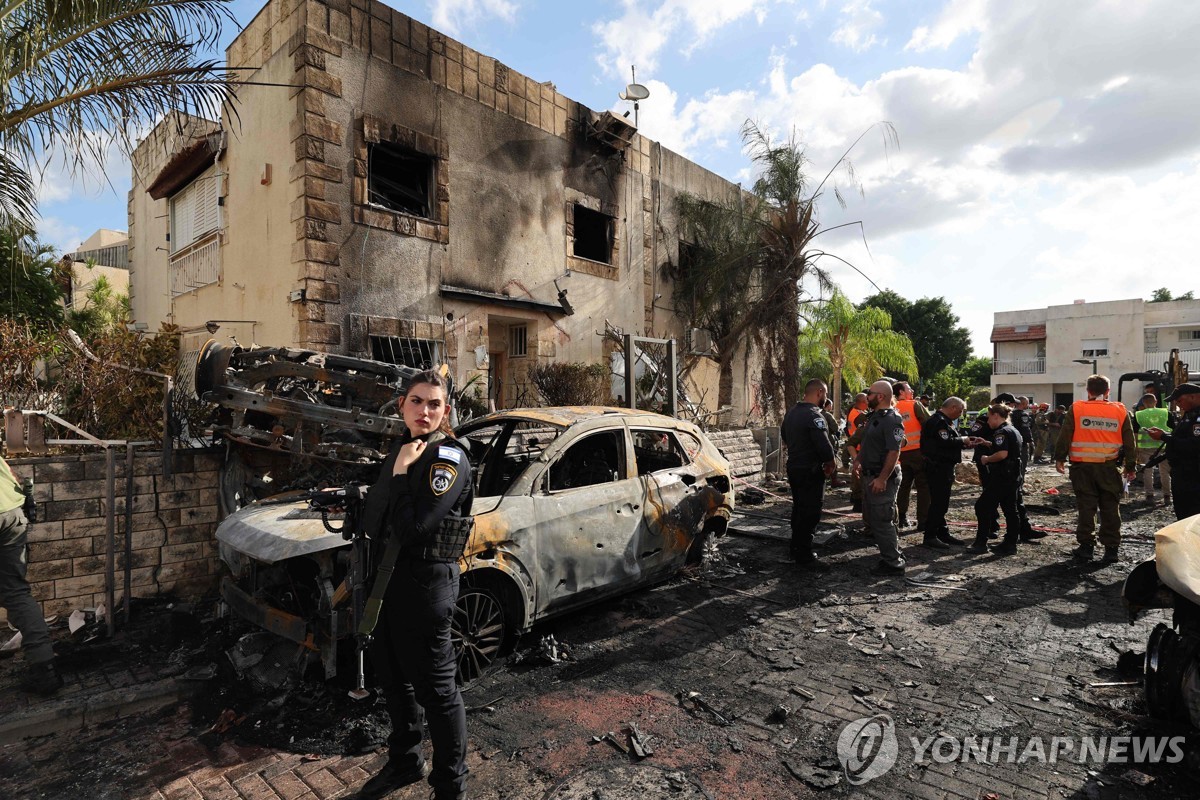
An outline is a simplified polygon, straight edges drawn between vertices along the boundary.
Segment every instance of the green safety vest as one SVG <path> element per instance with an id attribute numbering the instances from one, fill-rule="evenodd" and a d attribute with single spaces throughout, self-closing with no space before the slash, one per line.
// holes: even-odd
<path id="1" fill-rule="evenodd" d="M 1156 407 L 1143 409 L 1136 412 L 1135 417 L 1138 423 L 1139 427 L 1137 444 L 1139 448 L 1153 448 L 1160 444 L 1145 433 L 1145 429 L 1151 427 L 1166 428 L 1168 421 L 1168 409 Z"/>

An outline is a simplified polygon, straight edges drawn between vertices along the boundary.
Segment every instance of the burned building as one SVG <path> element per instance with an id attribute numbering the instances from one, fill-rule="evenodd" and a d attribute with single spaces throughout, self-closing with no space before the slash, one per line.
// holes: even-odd
<path id="1" fill-rule="evenodd" d="M 460 382 L 479 375 L 498 408 L 537 403 L 526 374 L 540 360 L 599 362 L 611 354 L 605 330 L 675 338 L 691 350 L 700 339 L 672 310 L 672 288 L 663 265 L 679 262 L 673 199 L 682 191 L 716 198 L 738 187 L 648 139 L 618 114 L 597 111 L 376 1 L 366 0 L 271 0 L 227 49 L 228 65 L 238 70 L 237 104 L 220 122 L 178 116 L 165 120 L 137 147 L 129 205 L 131 292 L 135 318 L 154 329 L 163 320 L 181 326 L 184 351 L 195 351 L 206 338 L 234 336 L 239 343 L 303 347 L 411 365 L 446 361 Z M 734 415 L 740 419 L 753 402 L 746 359 L 736 358 Z M 716 368 L 702 359 L 692 390 L 716 406 Z"/>

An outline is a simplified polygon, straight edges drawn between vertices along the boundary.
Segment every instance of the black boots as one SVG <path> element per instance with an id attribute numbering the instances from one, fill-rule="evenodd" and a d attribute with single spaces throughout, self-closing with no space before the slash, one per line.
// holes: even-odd
<path id="1" fill-rule="evenodd" d="M 25 691 L 45 696 L 52 695 L 65 684 L 58 670 L 53 659 L 47 661 L 29 664 L 20 682 L 21 688 Z"/>

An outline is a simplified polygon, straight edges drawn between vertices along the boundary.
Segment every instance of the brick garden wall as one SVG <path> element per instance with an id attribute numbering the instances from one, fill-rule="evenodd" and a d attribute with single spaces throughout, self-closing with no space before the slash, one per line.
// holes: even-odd
<path id="1" fill-rule="evenodd" d="M 132 597 L 142 597 L 171 592 L 182 597 L 197 596 L 216 585 L 217 570 L 215 531 L 219 517 L 217 494 L 220 453 L 210 451 L 176 452 L 172 478 L 163 478 L 160 452 L 134 453 L 134 503 L 132 543 Z M 19 477 L 34 477 L 39 522 L 31 526 L 28 538 L 28 576 L 34 597 L 42 603 L 46 616 L 103 604 L 106 556 L 106 461 L 103 452 L 90 454 L 7 459 Z M 124 594 L 125 450 L 116 451 L 116 598 L 119 605 Z"/>

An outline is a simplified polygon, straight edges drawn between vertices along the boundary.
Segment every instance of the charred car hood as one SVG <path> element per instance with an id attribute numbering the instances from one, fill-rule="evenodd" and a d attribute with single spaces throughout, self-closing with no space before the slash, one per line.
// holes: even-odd
<path id="1" fill-rule="evenodd" d="M 1158 531 L 1155 536 L 1155 561 L 1159 579 L 1172 590 L 1196 604 L 1200 604 L 1200 515 L 1177 521 Z"/>
<path id="2" fill-rule="evenodd" d="M 320 513 L 309 509 L 305 500 L 291 502 L 257 503 L 240 509 L 221 522 L 216 532 L 217 541 L 248 557 L 270 564 L 299 556 L 307 555 L 348 545 L 340 533 L 331 532 L 323 526 Z"/>

